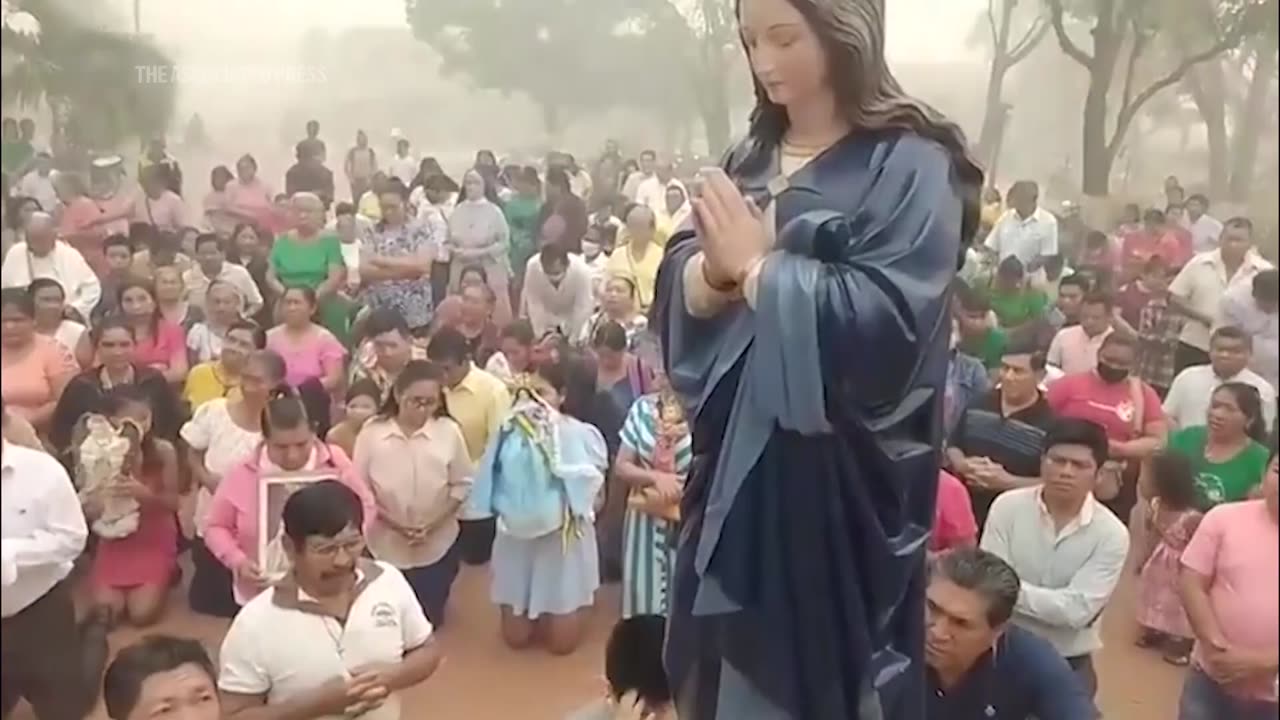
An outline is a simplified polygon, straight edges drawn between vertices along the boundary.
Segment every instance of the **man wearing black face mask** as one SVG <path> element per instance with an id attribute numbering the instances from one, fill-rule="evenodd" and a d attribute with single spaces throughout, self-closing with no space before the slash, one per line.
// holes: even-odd
<path id="1" fill-rule="evenodd" d="M 1104 481 L 1098 495 L 1120 518 L 1128 518 L 1136 499 L 1136 474 L 1140 462 L 1155 453 L 1167 431 L 1167 423 L 1159 397 L 1149 385 L 1132 376 L 1136 358 L 1136 345 L 1132 339 L 1116 333 L 1107 336 L 1099 350 L 1096 370 L 1064 376 L 1052 384 L 1045 397 L 1056 416 L 1089 420 L 1103 427 L 1108 435 L 1110 461 L 1104 473 L 1121 473 L 1123 481 L 1112 490 Z"/>

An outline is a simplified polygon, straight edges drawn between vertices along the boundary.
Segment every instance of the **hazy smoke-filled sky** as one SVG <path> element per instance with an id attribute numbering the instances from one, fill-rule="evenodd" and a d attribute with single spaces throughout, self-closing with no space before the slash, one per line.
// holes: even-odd
<path id="1" fill-rule="evenodd" d="M 297 38 L 309 27 L 339 28 L 358 25 L 405 25 L 404 0 L 142 0 L 142 27 L 145 32 L 154 33 L 165 44 L 204 48 L 224 43 L 239 46 L 246 41 L 264 44 L 287 43 Z M 977 14 L 984 6 L 984 0 L 888 0 L 888 53 L 894 61 L 908 61 L 925 57 L 935 60 L 973 56 L 964 42 Z M 123 16 L 131 17 L 133 0 L 115 0 Z"/>

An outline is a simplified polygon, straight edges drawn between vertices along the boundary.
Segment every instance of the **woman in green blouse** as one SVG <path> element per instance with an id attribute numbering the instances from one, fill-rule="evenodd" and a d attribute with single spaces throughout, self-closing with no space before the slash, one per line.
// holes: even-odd
<path id="1" fill-rule="evenodd" d="M 345 282 L 346 270 L 342 255 L 340 239 L 337 235 L 324 230 L 325 208 L 319 197 L 310 193 L 296 193 L 290 203 L 294 219 L 294 228 L 275 239 L 269 258 L 268 282 L 277 297 L 283 296 L 285 289 L 291 287 L 307 287 L 315 290 L 318 300 L 318 322 L 332 333 L 345 345 L 349 335 L 350 305 L 338 294 Z"/>
<path id="2" fill-rule="evenodd" d="M 1172 432 L 1168 441 L 1169 450 L 1191 459 L 1196 477 L 1196 483 L 1207 508 L 1218 504 L 1246 499 L 1260 483 L 1269 459 L 1269 451 L 1260 441 L 1265 435 L 1261 398 L 1256 388 L 1245 383 L 1231 382 L 1218 387 L 1213 393 L 1206 425 L 1189 427 Z"/>

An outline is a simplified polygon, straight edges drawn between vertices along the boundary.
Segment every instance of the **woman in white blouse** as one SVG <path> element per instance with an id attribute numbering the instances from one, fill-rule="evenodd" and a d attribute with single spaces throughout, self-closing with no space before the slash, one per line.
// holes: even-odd
<path id="1" fill-rule="evenodd" d="M 189 605 L 198 613 L 227 618 L 234 617 L 239 608 L 232 594 L 232 575 L 206 548 L 202 540 L 204 520 L 212 494 L 226 472 L 249 456 L 262 441 L 261 420 L 263 410 L 273 390 L 284 382 L 286 371 L 285 360 L 270 350 L 260 350 L 250 354 L 240 374 L 239 397 L 234 399 L 220 398 L 205 403 L 196 410 L 194 417 L 182 427 L 181 436 L 188 446 L 188 463 L 198 487 L 195 511 L 195 536 L 192 548 L 194 574 L 189 591 Z"/>
<path id="2" fill-rule="evenodd" d="M 357 473 L 368 482 L 378 505 L 378 516 L 367 534 L 368 547 L 375 558 L 399 568 L 413 589 L 429 620 L 438 628 L 445 623 L 445 607 L 460 564 L 456 542 L 459 530 L 458 513 L 470 490 L 472 467 L 460 427 L 448 415 L 444 397 L 445 375 L 441 367 L 417 359 L 402 369 L 380 414 L 367 422 L 357 437 L 353 459 Z"/>

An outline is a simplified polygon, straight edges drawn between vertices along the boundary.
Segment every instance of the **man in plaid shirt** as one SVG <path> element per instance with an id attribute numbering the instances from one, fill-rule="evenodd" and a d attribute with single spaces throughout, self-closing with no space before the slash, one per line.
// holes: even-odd
<path id="1" fill-rule="evenodd" d="M 1135 333 L 1138 341 L 1137 375 L 1151 386 L 1161 398 L 1165 397 L 1176 373 L 1175 353 L 1186 317 L 1168 302 L 1169 294 L 1168 290 L 1172 274 L 1164 260 L 1158 256 L 1150 259 L 1144 268 L 1143 283 L 1150 292 L 1150 300 L 1140 309 L 1138 326 Z"/>

